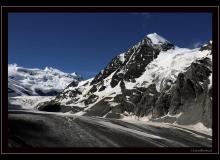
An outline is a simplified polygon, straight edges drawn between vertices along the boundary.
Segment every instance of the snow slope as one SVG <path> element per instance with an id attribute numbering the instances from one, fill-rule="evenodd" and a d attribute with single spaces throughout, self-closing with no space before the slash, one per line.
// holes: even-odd
<path id="1" fill-rule="evenodd" d="M 39 103 L 49 101 L 53 99 L 54 98 L 56 97 L 52 96 L 17 96 L 15 97 L 9 97 L 9 99 L 10 105 L 17 106 L 18 106 L 22 109 L 35 110 L 35 108 Z M 15 106 L 14 109 L 16 108 Z"/>
<path id="2" fill-rule="evenodd" d="M 43 95 L 50 96 L 55 95 L 60 92 L 71 83 L 74 82 L 77 84 L 82 78 L 78 75 L 75 73 L 70 73 L 72 74 L 62 72 L 62 71 L 50 67 L 46 67 L 44 70 L 36 68 L 31 69 L 22 67 L 20 67 L 16 64 L 9 64 L 8 67 L 8 93 L 9 97 L 15 96 L 32 95 L 36 96 Z"/>
<path id="3" fill-rule="evenodd" d="M 150 33 L 152 34 L 148 34 L 147 37 L 150 38 L 153 44 L 161 44 L 166 42 L 170 42 L 168 41 L 167 40 L 156 33 Z"/>
<path id="4" fill-rule="evenodd" d="M 200 51 L 199 48 L 194 49 L 180 48 L 176 48 L 173 50 L 169 50 L 165 52 L 161 52 L 156 59 L 155 59 L 145 68 L 145 72 L 140 77 L 135 79 L 137 81 L 134 83 L 125 83 L 127 88 L 132 88 L 136 86 L 142 86 L 146 87 L 150 84 L 155 83 L 158 92 L 165 87 L 164 86 L 165 80 L 170 80 L 170 85 L 176 80 L 177 76 L 180 72 L 184 72 L 187 67 L 193 62 L 204 57 L 208 57 L 211 59 L 212 57 L 210 53 L 211 52 L 207 50 L 203 51 Z M 149 83 L 142 83 L 144 82 L 148 81 L 147 82 Z"/>

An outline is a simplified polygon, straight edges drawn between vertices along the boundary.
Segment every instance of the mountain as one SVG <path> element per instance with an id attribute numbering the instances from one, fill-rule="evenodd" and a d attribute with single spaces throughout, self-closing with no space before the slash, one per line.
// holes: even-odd
<path id="1" fill-rule="evenodd" d="M 111 118 L 123 118 L 131 116 L 142 117 L 148 117 L 151 121 L 175 122 L 181 124 L 189 124 L 201 122 L 207 127 L 211 127 L 212 123 L 211 119 L 212 107 L 212 40 L 200 48 L 191 49 L 185 48 L 180 48 L 175 45 L 156 33 L 152 33 L 147 35 L 144 39 L 132 47 L 126 52 L 114 57 L 106 67 L 102 70 L 93 78 L 79 82 L 77 86 L 73 83 L 67 87 L 50 102 L 39 104 L 38 109 L 46 111 L 57 111 L 66 112 L 70 111 L 79 115 L 96 116 Z"/>
<path id="2" fill-rule="evenodd" d="M 60 92 L 71 83 L 73 85 L 77 86 L 78 82 L 83 79 L 82 78 L 81 76 L 75 73 L 70 73 L 72 74 L 62 72 L 62 71 L 50 67 L 46 67 L 44 70 L 36 68 L 32 69 L 17 66 L 16 64 L 9 64 L 8 67 L 8 95 L 9 97 L 20 96 L 52 96 L 56 95 Z"/>

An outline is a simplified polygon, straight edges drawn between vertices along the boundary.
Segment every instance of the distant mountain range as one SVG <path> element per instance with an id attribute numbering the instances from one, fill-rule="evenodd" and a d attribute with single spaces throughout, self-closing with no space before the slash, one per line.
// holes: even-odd
<path id="1" fill-rule="evenodd" d="M 8 95 L 9 97 L 20 96 L 54 96 L 63 91 L 63 89 L 67 87 L 70 83 L 73 85 L 77 86 L 78 82 L 82 80 L 82 77 L 76 73 L 65 73 L 57 69 L 55 69 L 51 67 L 47 67 L 44 69 L 33 68 L 33 69 L 21 67 L 17 66 L 17 64 L 9 64 L 8 67 Z"/>

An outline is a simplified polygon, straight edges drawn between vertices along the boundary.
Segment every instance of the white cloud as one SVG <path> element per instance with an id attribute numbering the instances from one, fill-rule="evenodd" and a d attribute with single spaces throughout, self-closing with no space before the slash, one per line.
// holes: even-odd
<path id="1" fill-rule="evenodd" d="M 193 48 L 197 48 L 201 46 L 202 42 L 196 42 L 193 44 Z"/>

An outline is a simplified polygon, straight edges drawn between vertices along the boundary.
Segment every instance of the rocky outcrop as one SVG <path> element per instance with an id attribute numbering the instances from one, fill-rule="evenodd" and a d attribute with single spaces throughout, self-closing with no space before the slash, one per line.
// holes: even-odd
<path id="1" fill-rule="evenodd" d="M 182 112 L 183 113 L 177 120 L 178 123 L 183 124 L 190 124 L 198 122 L 203 122 L 207 127 L 211 127 L 212 115 L 211 116 L 212 110 L 212 99 L 210 81 L 209 77 L 212 72 L 212 66 L 211 62 L 209 58 L 204 58 L 197 61 L 191 64 L 191 65 L 185 73 L 181 73 L 179 74 L 175 85 L 167 92 L 161 94 L 154 108 L 153 109 L 152 114 L 153 118 L 158 118 L 165 115 L 169 112 L 170 115 L 175 115 Z"/>
<path id="2" fill-rule="evenodd" d="M 153 60 L 157 57 L 160 52 L 160 51 L 164 51 L 175 48 L 174 45 L 168 42 L 164 43 L 161 45 L 152 44 L 151 40 L 147 37 L 144 40 L 137 45 L 130 49 L 128 51 L 125 55 L 125 57 L 128 57 L 122 65 L 120 69 L 119 67 L 113 76 L 110 84 L 113 88 L 122 80 L 134 82 L 136 77 L 137 78 L 140 77 L 145 70 L 146 66 Z"/>
<path id="3" fill-rule="evenodd" d="M 123 62 L 120 60 L 119 56 L 116 56 L 116 57 L 112 59 L 110 63 L 106 66 L 106 68 L 97 74 L 90 84 L 91 85 L 97 84 L 98 83 L 110 75 L 115 71 L 122 66 Z"/>
<path id="4" fill-rule="evenodd" d="M 200 49 L 200 51 L 207 50 L 212 50 L 212 41 L 209 41 L 209 42 L 203 45 Z"/>
<path id="5" fill-rule="evenodd" d="M 76 106 L 72 107 L 74 106 L 64 106 L 59 103 L 56 102 L 52 100 L 53 101 L 39 103 L 36 107 L 37 109 L 41 111 L 52 112 L 63 112 L 63 113 L 71 111 L 71 113 L 76 113 L 83 110 L 82 108 Z"/>

